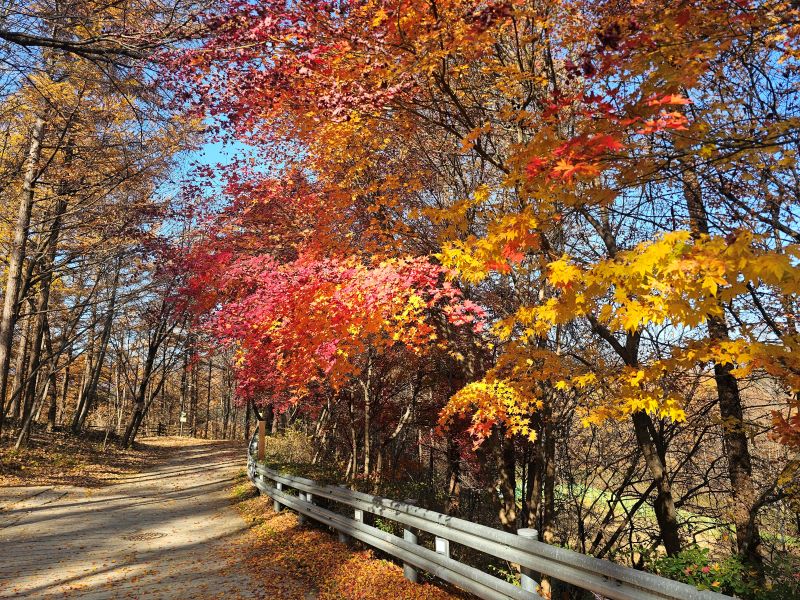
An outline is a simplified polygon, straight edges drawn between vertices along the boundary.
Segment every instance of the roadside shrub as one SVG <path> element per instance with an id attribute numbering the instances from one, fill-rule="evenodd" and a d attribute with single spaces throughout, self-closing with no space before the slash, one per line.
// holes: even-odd
<path id="1" fill-rule="evenodd" d="M 265 449 L 268 460 L 280 464 L 309 463 L 313 460 L 312 442 L 311 438 L 303 432 L 297 429 L 291 428 L 277 435 L 266 436 L 265 443 Z"/>
<path id="2" fill-rule="evenodd" d="M 754 572 L 750 571 L 738 556 L 734 555 L 716 561 L 710 554 L 710 549 L 692 546 L 673 556 L 663 556 L 655 559 L 648 565 L 651 570 L 665 577 L 692 585 L 700 589 L 706 589 L 750 600 L 785 600 L 791 598 L 800 598 L 800 561 L 794 557 L 782 556 L 767 562 L 765 569 L 766 583 L 760 583 Z"/>

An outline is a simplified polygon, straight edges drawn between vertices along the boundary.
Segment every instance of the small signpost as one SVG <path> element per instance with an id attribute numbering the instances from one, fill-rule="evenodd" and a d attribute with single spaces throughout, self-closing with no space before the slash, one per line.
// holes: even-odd
<path id="1" fill-rule="evenodd" d="M 183 424 L 187 422 L 187 416 L 186 412 L 182 411 L 181 411 L 179 419 L 179 436 L 182 436 Z"/>

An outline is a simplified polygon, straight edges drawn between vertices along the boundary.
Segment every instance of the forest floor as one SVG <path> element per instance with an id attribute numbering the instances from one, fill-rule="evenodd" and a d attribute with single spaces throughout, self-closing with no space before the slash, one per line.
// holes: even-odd
<path id="1" fill-rule="evenodd" d="M 174 438 L 145 439 L 146 450 L 134 461 L 119 467 L 113 482 L 99 480 L 100 487 L 79 487 L 45 479 L 47 474 L 38 473 L 23 486 L 0 485 L 0 540 L 4 567 L 0 575 L 0 598 L 160 599 L 253 598 L 275 598 L 264 594 L 239 563 L 241 545 L 246 541 L 247 525 L 230 503 L 230 489 L 245 460 L 243 444 Z M 87 482 L 98 483 L 98 477 L 92 477 Z M 91 461 L 77 460 L 86 467 Z"/>
<path id="2" fill-rule="evenodd" d="M 149 441 L 136 442 L 134 449 L 124 450 L 119 448 L 114 438 L 106 440 L 103 431 L 86 431 L 79 437 L 61 431 L 49 432 L 34 430 L 27 447 L 17 450 L 13 450 L 14 440 L 7 437 L 0 439 L 0 487 L 42 485 L 56 486 L 61 485 L 92 488 L 107 486 L 123 480 L 125 476 L 137 473 L 169 455 L 172 447 L 185 442 L 185 438 L 155 438 Z"/>

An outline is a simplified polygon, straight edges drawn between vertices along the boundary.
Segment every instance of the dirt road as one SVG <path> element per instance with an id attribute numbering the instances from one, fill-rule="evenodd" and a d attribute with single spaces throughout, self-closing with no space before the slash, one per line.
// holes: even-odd
<path id="1" fill-rule="evenodd" d="M 227 490 L 245 462 L 242 444 L 200 441 L 176 446 L 170 457 L 142 473 L 125 476 L 119 484 L 99 489 L 37 487 L 0 489 L 0 598 L 156 599 L 261 598 L 249 576 L 236 570 L 234 548 L 246 525 L 229 502 Z"/>

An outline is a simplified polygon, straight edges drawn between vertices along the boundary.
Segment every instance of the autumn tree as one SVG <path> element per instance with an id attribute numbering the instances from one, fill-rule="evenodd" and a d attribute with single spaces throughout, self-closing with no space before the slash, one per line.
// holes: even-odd
<path id="1" fill-rule="evenodd" d="M 587 478 L 609 476 L 617 498 L 637 486 L 640 507 L 651 502 L 657 527 L 647 543 L 674 555 L 683 548 L 690 532 L 678 509 L 712 487 L 708 472 L 680 473 L 711 447 L 724 454 L 727 485 L 713 494 L 725 496 L 723 518 L 735 528 L 735 551 L 757 574 L 762 571 L 761 519 L 792 491 L 797 461 L 791 459 L 798 387 L 796 308 L 798 250 L 796 175 L 798 6 L 790 2 L 559 2 L 464 2 L 275 2 L 228 2 L 203 18 L 211 33 L 202 46 L 176 54 L 177 84 L 195 114 L 215 119 L 214 131 L 255 148 L 260 165 L 234 163 L 231 214 L 263 215 L 264 236 L 233 236 L 255 245 L 231 244 L 227 233 L 206 244 L 200 282 L 211 264 L 223 268 L 225 285 L 250 301 L 226 304 L 219 316 L 228 320 L 233 340 L 244 341 L 243 361 L 298 375 L 293 385 L 337 386 L 340 368 L 326 369 L 312 350 L 295 351 L 284 337 L 296 321 L 311 332 L 318 308 L 331 309 L 325 282 L 348 289 L 348 282 L 331 277 L 316 260 L 328 254 L 363 273 L 388 261 L 431 261 L 461 297 L 482 307 L 491 327 L 457 338 L 457 384 L 440 414 L 440 427 L 465 426 L 475 440 L 492 450 L 501 523 L 512 530 L 519 521 L 517 482 L 524 471 L 526 524 L 541 524 L 547 542 L 556 536 L 555 492 L 560 464 L 571 456 L 556 443 L 577 425 L 593 432 L 624 431 L 637 450 L 613 466 L 599 464 Z M 246 330 L 259 303 L 294 294 L 302 297 L 293 310 L 271 308 L 259 338 Z M 754 468 L 756 452 L 770 444 L 769 434 L 785 443 L 778 469 Z M 619 540 L 620 527 L 612 507 L 590 547 Z M 373 330 L 347 320 L 342 336 L 367 348 Z M 776 386 L 767 410 L 756 406 L 757 385 Z M 281 390 L 263 389 L 262 402 L 281 401 Z M 343 370 L 350 377 L 369 371 L 369 350 L 356 371 Z M 699 436 L 689 453 L 680 446 L 692 431 Z M 201 311 L 215 308 L 217 296 L 200 302 Z M 286 186 L 303 172 L 300 189 Z M 283 289 L 263 294 L 276 280 Z"/>
<path id="2" fill-rule="evenodd" d="M 175 314 L 173 293 L 165 286 L 157 286 L 157 263 L 170 261 L 170 244 L 180 245 L 180 238 L 169 231 L 184 218 L 166 184 L 179 172 L 179 156 L 196 145 L 196 122 L 182 120 L 169 106 L 170 96 L 155 84 L 157 53 L 192 38 L 197 28 L 192 16 L 199 3 L 119 3 L 31 2 L 7 6 L 0 20 L 0 51 L 3 57 L 4 106 L 2 118 L 3 144 L 0 172 L 7 203 L 4 214 L 12 227 L 3 232 L 9 258 L 5 276 L 4 307 L 0 330 L 0 426 L 8 414 L 15 426 L 16 446 L 25 445 L 34 425 L 43 418 L 51 430 L 66 425 L 76 436 L 97 423 L 113 401 L 119 418 L 102 421 L 107 433 L 120 430 L 122 413 L 139 415 L 124 443 L 129 444 L 136 434 L 150 397 L 141 393 L 142 381 L 148 394 L 153 392 L 152 379 L 181 377 L 172 356 L 177 346 L 172 346 L 165 360 L 162 334 L 148 335 L 149 309 L 141 308 L 138 319 L 128 319 L 138 306 L 163 303 L 167 315 Z M 124 327 L 156 341 L 157 358 L 139 363 L 142 336 L 122 353 L 115 343 Z M 126 397 L 125 379 L 135 391 Z M 110 392 L 116 378 L 116 396 Z M 174 319 L 164 325 L 171 331 Z"/>

